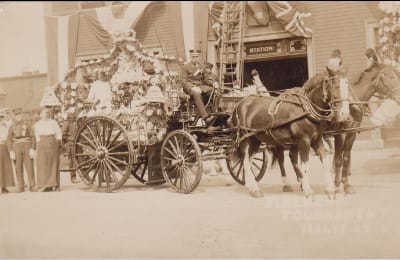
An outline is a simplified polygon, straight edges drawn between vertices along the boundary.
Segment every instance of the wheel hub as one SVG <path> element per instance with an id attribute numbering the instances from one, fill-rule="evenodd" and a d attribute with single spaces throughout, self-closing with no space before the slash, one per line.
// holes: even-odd
<path id="1" fill-rule="evenodd" d="M 185 164 L 185 157 L 184 159 L 183 155 L 178 155 L 176 159 L 172 161 L 172 164 L 175 165 L 181 166 Z"/>
<path id="2" fill-rule="evenodd" d="M 96 156 L 98 160 L 104 160 L 107 156 L 108 153 L 106 148 L 102 147 L 100 149 L 99 147 L 96 151 Z"/>

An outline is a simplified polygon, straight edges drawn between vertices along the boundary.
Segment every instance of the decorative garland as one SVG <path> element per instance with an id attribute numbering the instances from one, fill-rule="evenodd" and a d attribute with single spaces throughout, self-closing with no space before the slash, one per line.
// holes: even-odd
<path id="1" fill-rule="evenodd" d="M 155 55 L 145 50 L 142 45 L 135 38 L 135 32 L 132 30 L 127 33 L 116 32 L 113 39 L 114 45 L 107 55 L 97 60 L 93 60 L 79 64 L 72 70 L 68 71 L 63 81 L 56 85 L 55 92 L 61 103 L 61 115 L 64 119 L 91 116 L 97 113 L 105 113 L 122 123 L 131 134 L 132 140 L 153 144 L 162 140 L 166 132 L 166 124 L 168 96 L 161 92 L 168 92 L 179 80 L 179 73 L 169 71 L 169 67 L 174 64 L 182 65 L 184 60 L 171 56 Z M 85 107 L 85 101 L 88 96 L 91 84 L 100 72 L 104 72 L 108 78 L 112 94 L 112 111 L 96 111 L 92 109 L 93 103 Z"/>
<path id="2" fill-rule="evenodd" d="M 83 62 L 79 64 L 73 69 L 68 71 L 63 81 L 57 84 L 55 88 L 55 92 L 61 103 L 64 118 L 68 118 L 68 114 L 76 114 L 83 106 L 83 101 L 87 98 L 90 87 L 90 83 L 94 81 L 99 72 L 105 72 L 110 79 L 113 95 L 113 103 L 116 107 L 120 106 L 121 102 L 127 102 L 127 99 L 135 95 L 135 91 L 144 90 L 149 83 L 153 73 L 163 82 L 176 80 L 179 76 L 177 72 L 168 71 L 168 67 L 175 63 L 176 64 L 183 65 L 183 59 L 165 55 L 155 55 L 151 52 L 147 52 L 139 42 L 135 39 L 135 34 L 132 30 L 130 33 L 117 33 L 114 37 L 114 46 L 109 50 L 109 54 L 95 61 Z"/>
<path id="3" fill-rule="evenodd" d="M 400 1 L 382 1 L 379 3 L 379 7 L 382 12 L 382 16 L 379 22 L 379 44 L 377 47 L 379 56 L 383 62 L 387 65 L 391 65 L 397 68 L 398 71 L 400 71 Z"/>

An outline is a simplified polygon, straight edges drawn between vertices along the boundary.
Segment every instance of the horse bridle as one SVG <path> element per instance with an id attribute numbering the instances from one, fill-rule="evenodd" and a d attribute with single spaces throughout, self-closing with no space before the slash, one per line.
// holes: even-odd
<path id="1" fill-rule="evenodd" d="M 311 104 L 310 109 L 311 116 L 318 120 L 330 120 L 334 117 L 336 109 L 336 103 L 347 101 L 349 100 L 348 98 L 344 99 L 340 98 L 341 99 L 331 99 L 328 103 L 328 88 L 333 88 L 333 83 L 332 85 L 333 80 L 342 77 L 339 75 L 335 75 L 333 76 L 325 76 L 323 80 L 322 88 L 323 96 L 323 102 L 327 102 L 329 109 L 326 109 L 319 106 L 312 102 L 305 92 L 304 94 L 310 104 Z M 323 113 L 328 113 L 327 115 L 321 114 Z M 317 89 L 318 88 L 314 88 L 313 90 Z"/>
<path id="2" fill-rule="evenodd" d="M 379 93 L 381 95 L 377 96 L 377 97 L 381 99 L 391 99 L 397 102 L 398 103 L 400 103 L 400 101 L 398 97 L 396 97 L 395 92 L 400 90 L 400 85 L 399 87 L 391 88 L 389 88 L 388 93 L 385 94 Z M 384 72 L 389 69 L 388 68 L 384 68 L 386 69 L 381 70 L 378 75 L 374 80 L 372 84 L 376 91 L 377 93 L 378 91 L 379 83 L 382 79 Z M 381 83 L 384 85 L 386 84 Z"/>

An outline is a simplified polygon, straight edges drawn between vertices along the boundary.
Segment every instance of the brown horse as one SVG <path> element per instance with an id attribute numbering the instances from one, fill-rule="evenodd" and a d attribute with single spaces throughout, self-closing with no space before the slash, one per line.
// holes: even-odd
<path id="1" fill-rule="evenodd" d="M 301 159 L 302 179 L 303 188 L 307 197 L 314 194 L 308 181 L 309 163 L 309 152 L 312 147 L 319 156 L 325 168 L 326 186 L 326 192 L 330 200 L 335 197 L 335 189 L 330 166 L 327 161 L 322 141 L 322 133 L 326 126 L 326 122 L 333 119 L 340 121 L 347 120 L 349 115 L 349 92 L 347 80 L 327 69 L 327 71 L 316 75 L 307 81 L 302 88 L 297 88 L 284 93 L 278 98 L 255 96 L 249 96 L 241 100 L 233 110 L 232 119 L 233 126 L 238 128 L 237 152 L 243 164 L 246 186 L 253 197 L 263 197 L 249 165 L 252 157 L 262 143 L 269 145 L 282 145 L 287 144 L 296 145 L 299 149 Z"/>
<path id="2" fill-rule="evenodd" d="M 365 109 L 364 105 L 368 102 L 373 95 L 378 94 L 386 98 L 391 98 L 399 102 L 400 100 L 400 78 L 397 72 L 392 66 L 388 66 L 381 64 L 373 63 L 369 68 L 361 72 L 357 78 L 352 83 L 350 91 L 355 101 L 350 103 L 350 112 L 353 119 L 346 122 L 329 124 L 327 131 L 340 131 L 346 129 L 355 128 L 360 126 L 362 121 Z M 345 194 L 350 194 L 355 192 L 354 187 L 350 184 L 349 177 L 351 174 L 351 151 L 356 138 L 357 132 L 334 135 L 335 147 L 333 166 L 335 174 L 335 184 L 338 189 L 342 183 Z M 273 162 L 277 160 L 280 167 L 283 185 L 283 191 L 292 191 L 291 187 L 286 180 L 286 172 L 284 166 L 284 147 L 278 146 L 270 150 L 273 154 Z M 291 146 L 289 156 L 299 182 L 302 176 L 298 162 L 298 150 L 296 146 Z"/>

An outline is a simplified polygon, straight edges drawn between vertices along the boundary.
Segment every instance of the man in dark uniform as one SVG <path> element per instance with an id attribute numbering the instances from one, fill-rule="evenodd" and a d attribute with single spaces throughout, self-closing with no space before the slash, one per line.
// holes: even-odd
<path id="1" fill-rule="evenodd" d="M 191 61 L 182 66 L 180 75 L 183 86 L 185 93 L 193 97 L 194 102 L 199 111 L 201 117 L 206 123 L 210 123 L 214 118 L 207 113 L 203 100 L 203 96 L 212 93 L 212 86 L 215 82 L 215 81 L 211 83 L 210 78 L 210 72 L 207 70 L 205 65 L 200 62 L 200 50 L 190 50 L 190 55 Z"/>
<path id="2" fill-rule="evenodd" d="M 21 108 L 19 108 L 14 110 L 15 119 L 9 129 L 7 142 L 10 153 L 10 157 L 15 163 L 15 168 L 17 180 L 18 188 L 19 193 L 24 191 L 24 182 L 23 167 L 24 165 L 28 176 L 29 184 L 29 190 L 33 192 L 37 191 L 35 178 L 33 165 L 34 151 L 34 140 L 33 125 L 29 123 L 29 119 L 27 116 L 28 112 L 23 112 Z"/>

